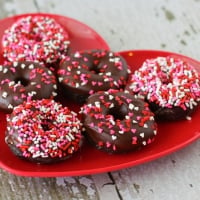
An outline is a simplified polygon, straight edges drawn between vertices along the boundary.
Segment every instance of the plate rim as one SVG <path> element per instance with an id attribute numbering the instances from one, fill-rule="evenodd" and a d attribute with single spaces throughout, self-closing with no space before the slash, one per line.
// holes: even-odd
<path id="1" fill-rule="evenodd" d="M 171 148 L 155 154 L 151 155 L 139 160 L 140 161 L 135 160 L 125 163 L 118 164 L 113 166 L 104 167 L 95 169 L 84 169 L 73 171 L 58 171 L 52 172 L 46 171 L 26 171 L 16 170 L 8 166 L 1 163 L 0 167 L 4 170 L 11 173 L 19 176 L 28 177 L 62 177 L 67 176 L 69 177 L 80 176 L 104 173 L 111 172 L 137 166 L 142 164 L 146 164 L 152 161 L 158 160 L 158 159 L 166 156 L 176 152 L 189 145 L 196 141 L 200 138 L 200 131 L 198 131 L 195 135 L 195 136 L 184 142 Z"/>

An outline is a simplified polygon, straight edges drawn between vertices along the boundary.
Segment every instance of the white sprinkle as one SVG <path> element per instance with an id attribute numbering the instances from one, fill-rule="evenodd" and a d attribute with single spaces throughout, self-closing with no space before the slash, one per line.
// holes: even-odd
<path id="1" fill-rule="evenodd" d="M 109 107 L 109 108 L 113 108 L 114 106 L 114 104 L 112 102 L 110 106 Z"/>
<path id="2" fill-rule="evenodd" d="M 78 83 L 76 83 L 75 86 L 77 88 L 81 85 Z"/>
<path id="3" fill-rule="evenodd" d="M 130 119 L 130 116 L 126 115 L 125 118 L 125 119 L 129 120 L 127 119 Z"/>
<path id="4" fill-rule="evenodd" d="M 109 95 L 109 100 L 111 100 L 115 97 L 113 95 Z"/>
<path id="5" fill-rule="evenodd" d="M 141 143 L 145 146 L 146 145 L 146 141 L 144 141 Z"/>
<path id="6" fill-rule="evenodd" d="M 113 56 L 113 52 L 109 52 L 109 57 L 112 57 Z"/>
<path id="7" fill-rule="evenodd" d="M 133 110 L 134 106 L 133 104 L 129 104 L 129 109 L 132 110 Z"/>
<path id="8" fill-rule="evenodd" d="M 139 109 L 139 107 L 135 107 L 134 110 L 138 111 Z"/>
<path id="9" fill-rule="evenodd" d="M 79 71 L 75 72 L 79 75 L 81 74 L 81 71 Z"/>
<path id="10" fill-rule="evenodd" d="M 75 58 L 79 58 L 81 56 L 79 52 L 76 52 L 74 55 Z"/>
<path id="11" fill-rule="evenodd" d="M 59 77 L 58 80 L 60 82 L 61 82 L 65 79 L 63 77 Z"/>
<path id="12" fill-rule="evenodd" d="M 22 70 L 23 69 L 27 66 L 23 63 L 21 65 Z"/>
<path id="13" fill-rule="evenodd" d="M 144 133 L 140 133 L 140 135 L 143 139 L 144 137 Z"/>
<path id="14" fill-rule="evenodd" d="M 31 97 L 37 94 L 37 92 L 36 91 L 32 91 L 28 93 L 28 96 L 32 96 Z"/>
<path id="15" fill-rule="evenodd" d="M 9 87 L 15 85 L 15 83 L 16 82 L 12 81 L 8 83 Z"/>
<path id="16" fill-rule="evenodd" d="M 19 62 L 13 62 L 13 66 L 16 67 L 17 67 L 18 63 Z"/>
<path id="17" fill-rule="evenodd" d="M 52 92 L 53 97 L 54 96 L 57 96 L 57 93 L 56 92 Z"/>
<path id="18" fill-rule="evenodd" d="M 152 115 L 150 118 L 151 121 L 154 121 L 154 117 Z"/>
<path id="19" fill-rule="evenodd" d="M 28 69 L 29 68 L 30 69 L 34 69 L 34 65 L 33 64 L 29 65 Z"/>
<path id="20" fill-rule="evenodd" d="M 68 135 L 64 136 L 66 137 L 68 141 L 72 141 L 70 137 Z"/>
<path id="21" fill-rule="evenodd" d="M 36 85 L 38 83 L 34 82 L 29 83 L 32 85 Z"/>
<path id="22" fill-rule="evenodd" d="M 7 73 L 8 69 L 6 68 L 4 68 L 3 71 L 3 73 Z"/>
<path id="23" fill-rule="evenodd" d="M 188 120 L 192 120 L 193 119 L 189 116 L 186 116 L 187 121 Z"/>
<path id="24" fill-rule="evenodd" d="M 107 72 L 106 74 L 107 76 L 111 76 L 113 74 L 111 72 Z"/>
<path id="25" fill-rule="evenodd" d="M 13 109 L 13 105 L 9 104 L 8 107 L 9 109 Z"/>
<path id="26" fill-rule="evenodd" d="M 113 126 L 115 125 L 115 121 L 111 119 L 110 122 Z"/>
<path id="27" fill-rule="evenodd" d="M 112 137 L 112 140 L 116 140 L 117 138 L 117 136 L 115 135 L 110 136 Z"/>
<path id="28" fill-rule="evenodd" d="M 73 140 L 75 139 L 73 135 L 70 133 L 68 133 L 69 137 Z M 76 132 L 75 130 L 74 132 Z M 74 126 L 74 128 L 75 128 L 75 127 Z"/>
<path id="29" fill-rule="evenodd" d="M 109 60 L 110 62 L 114 62 L 115 63 L 120 61 L 120 58 L 118 57 L 114 57 L 116 58 L 110 58 Z"/>
<path id="30" fill-rule="evenodd" d="M 100 102 L 96 101 L 95 104 L 96 107 L 100 108 Z"/>
<path id="31" fill-rule="evenodd" d="M 0 71 L 4 70 L 3 69 L 3 66 L 1 64 L 0 66 Z"/>
<path id="32" fill-rule="evenodd" d="M 3 98 L 5 98 L 9 95 L 8 94 L 7 92 L 3 92 L 2 95 Z"/>

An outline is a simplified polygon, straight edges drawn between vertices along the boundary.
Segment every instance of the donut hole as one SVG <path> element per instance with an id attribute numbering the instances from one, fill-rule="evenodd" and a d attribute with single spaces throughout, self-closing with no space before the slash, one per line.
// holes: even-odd
<path id="1" fill-rule="evenodd" d="M 42 35 L 41 37 L 38 33 L 32 32 L 30 33 L 28 33 L 26 37 L 27 37 L 28 40 L 31 40 L 37 42 L 41 42 L 42 40 Z"/>
<path id="2" fill-rule="evenodd" d="M 166 85 L 172 82 L 172 80 L 170 76 L 169 75 L 169 74 L 163 72 L 159 74 L 160 79 L 162 83 L 162 84 L 166 84 Z"/>
<path id="3" fill-rule="evenodd" d="M 52 124 L 51 120 L 46 120 L 48 119 L 44 120 L 43 120 L 41 124 L 41 126 L 44 131 L 48 131 L 52 129 Z"/>
<path id="4" fill-rule="evenodd" d="M 22 77 L 18 77 L 14 80 L 15 84 L 20 84 L 24 86 L 25 87 L 29 84 L 29 80 L 25 79 L 27 78 Z"/>
<path id="5" fill-rule="evenodd" d="M 41 42 L 42 41 L 42 37 L 38 36 L 35 36 L 34 40 L 37 42 Z"/>
<path id="6" fill-rule="evenodd" d="M 92 66 L 91 66 L 89 70 L 93 73 L 95 74 L 99 74 L 101 71 L 101 69 L 94 65 Z"/>
<path id="7" fill-rule="evenodd" d="M 110 115 L 112 115 L 113 116 L 115 121 L 118 120 L 124 120 L 126 115 L 128 114 L 128 110 L 126 105 L 124 104 L 123 104 L 119 106 L 114 106 L 114 107 L 109 109 L 107 114 Z"/>

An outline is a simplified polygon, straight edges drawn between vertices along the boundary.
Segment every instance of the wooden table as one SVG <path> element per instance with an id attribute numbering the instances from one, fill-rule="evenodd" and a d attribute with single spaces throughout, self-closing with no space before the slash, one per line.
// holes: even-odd
<path id="1" fill-rule="evenodd" d="M 143 0 L 82 0 L 0 0 L 1 9 L 0 18 L 28 12 L 45 12 L 69 16 L 85 23 L 97 31 L 108 43 L 113 51 L 117 51 L 131 49 L 158 49 L 177 52 L 200 60 L 200 0 L 150 0 L 152 1 Z M 117 171 L 93 175 L 70 177 L 40 178 L 24 177 L 13 175 L 3 170 L 0 170 L 0 199 L 5 200 L 26 200 L 30 199 L 35 200 L 39 199 L 43 200 L 80 199 L 103 200 L 107 199 L 124 200 L 180 200 L 200 200 L 200 142 L 199 140 L 179 151 L 167 156 L 151 162 L 130 168 Z"/>

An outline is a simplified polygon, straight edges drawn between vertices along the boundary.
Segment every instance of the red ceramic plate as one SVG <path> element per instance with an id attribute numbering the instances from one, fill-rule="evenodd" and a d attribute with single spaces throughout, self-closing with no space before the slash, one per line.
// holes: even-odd
<path id="1" fill-rule="evenodd" d="M 5 117 L 4 113 L 0 113 L 0 128 L 1 126 L 0 135 L 0 167 L 12 173 L 23 176 L 47 177 L 66 176 L 76 176 L 106 172 L 125 168 L 141 164 L 161 157 L 178 150 L 193 142 L 200 137 L 200 126 L 199 122 L 200 108 L 194 114 L 192 120 L 189 121 L 185 120 L 177 122 L 167 123 L 162 123 L 158 124 L 158 135 L 154 143 L 138 151 L 120 155 L 110 155 L 95 149 L 86 142 L 80 151 L 71 158 L 61 163 L 49 165 L 41 165 L 21 160 L 12 154 L 4 141 L 4 134 L 6 126 Z M 70 29 L 74 44 L 74 50 L 78 49 L 93 48 L 108 48 L 105 42 L 93 31 L 88 27 L 74 20 L 60 16 L 50 15 L 57 19 L 68 29 Z M 134 51 L 119 52 L 127 61 L 130 66 L 132 71 L 140 67 L 142 63 L 145 59 L 160 56 L 165 56 L 170 55 L 184 59 L 192 64 L 200 71 L 200 64 L 199 62 L 182 55 L 168 52 L 142 50 L 132 50 Z M 2 37 L 3 29 L 16 20 L 16 17 L 1 20 L 0 27 L 0 33 Z M 75 111 L 79 110 L 78 106 L 69 102 L 64 102 Z M 85 31 L 85 38 L 80 32 L 83 28 Z M 89 44 L 83 40 L 91 41 Z"/>

